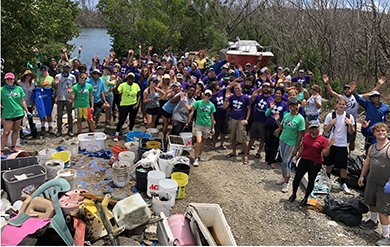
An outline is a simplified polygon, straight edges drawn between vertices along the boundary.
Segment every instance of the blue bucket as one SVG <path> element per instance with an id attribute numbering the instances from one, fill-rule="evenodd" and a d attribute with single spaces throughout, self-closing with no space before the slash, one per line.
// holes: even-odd
<path id="1" fill-rule="evenodd" d="M 136 142 L 140 143 L 141 138 L 151 138 L 152 136 L 150 134 L 135 130 L 136 131 L 132 131 L 126 134 L 126 142 L 134 141 L 138 141 Z M 135 140 L 134 137 L 139 138 L 139 140 Z"/>

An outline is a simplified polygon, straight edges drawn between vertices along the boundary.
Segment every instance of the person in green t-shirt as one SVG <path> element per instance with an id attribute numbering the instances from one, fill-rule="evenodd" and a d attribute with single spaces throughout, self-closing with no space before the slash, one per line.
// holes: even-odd
<path id="1" fill-rule="evenodd" d="M 93 105 L 94 100 L 93 95 L 93 91 L 94 91 L 93 87 L 90 83 L 86 83 L 87 78 L 88 78 L 86 73 L 79 73 L 79 82 L 72 87 L 71 97 L 69 101 L 69 105 L 72 105 L 74 101 L 74 108 L 76 108 L 78 112 L 78 117 L 77 124 L 80 135 L 82 132 L 82 122 L 83 118 L 87 119 L 88 125 L 91 132 L 94 132 L 93 118 L 92 114 L 94 110 Z"/>
<path id="2" fill-rule="evenodd" d="M 35 81 L 35 85 L 36 87 L 45 88 L 49 88 L 53 87 L 54 79 L 53 77 L 48 74 L 48 69 L 46 65 L 43 65 L 39 70 L 41 73 L 41 75 L 36 78 Z"/>
<path id="3" fill-rule="evenodd" d="M 291 162 L 292 158 L 296 155 L 299 149 L 302 138 L 304 134 L 305 128 L 305 121 L 302 115 L 298 113 L 298 100 L 294 98 L 290 98 L 287 103 L 288 103 L 290 111 L 283 116 L 282 122 L 279 122 L 280 115 L 275 113 L 275 120 L 278 125 L 277 133 L 283 132 L 280 136 L 280 148 L 282 159 L 281 167 L 282 167 L 283 178 L 275 183 L 280 185 L 283 184 L 282 192 L 287 193 L 289 185 L 289 179 L 291 175 Z"/>
<path id="4" fill-rule="evenodd" d="M 112 80 L 111 79 L 111 70 L 109 66 L 105 66 L 103 69 L 103 74 L 100 78 L 103 83 L 105 90 L 104 92 L 106 100 L 110 106 L 110 109 L 105 111 L 106 119 L 106 124 L 110 123 L 111 121 L 112 108 L 113 104 L 113 97 L 114 99 L 113 92 L 112 92 L 115 86 L 115 80 L 113 85 L 112 83 L 111 85 Z"/>
<path id="5" fill-rule="evenodd" d="M 133 72 L 128 73 L 127 81 L 120 84 L 117 89 L 121 96 L 121 100 L 119 110 L 119 115 L 120 115 L 116 130 L 115 136 L 114 137 L 114 141 L 118 141 L 119 133 L 128 115 L 130 120 L 129 127 L 129 131 L 132 131 L 135 124 L 135 120 L 141 100 L 140 93 L 140 88 L 138 84 L 134 82 L 135 76 Z"/>
<path id="6" fill-rule="evenodd" d="M 204 161 L 201 155 L 204 149 L 207 139 L 211 133 L 213 135 L 215 131 L 214 126 L 215 122 L 214 119 L 214 112 L 216 112 L 215 106 L 210 100 L 213 92 L 209 89 L 205 91 L 203 99 L 195 102 L 189 106 L 184 102 L 185 94 L 181 94 L 181 101 L 184 107 L 189 111 L 195 108 L 197 116 L 195 124 L 196 145 L 195 148 L 195 156 L 193 165 L 198 167 L 198 161 Z"/>
<path id="7" fill-rule="evenodd" d="M 1 138 L 1 155 L 3 155 L 3 151 L 7 142 L 9 134 L 12 130 L 11 140 L 12 138 L 11 152 L 19 151 L 19 148 L 16 147 L 16 142 L 18 138 L 19 130 L 22 120 L 24 116 L 25 112 L 27 112 L 28 117 L 32 117 L 32 113 L 29 112 L 26 103 L 24 99 L 25 94 L 22 88 L 17 83 L 15 80 L 15 77 L 13 73 L 6 73 L 5 78 L 4 77 L 6 84 L 1 87 L 1 114 L 3 125 L 3 134 Z"/>

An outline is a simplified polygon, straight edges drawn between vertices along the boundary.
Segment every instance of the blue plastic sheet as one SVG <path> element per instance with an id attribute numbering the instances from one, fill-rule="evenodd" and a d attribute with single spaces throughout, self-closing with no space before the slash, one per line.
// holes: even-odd
<path id="1" fill-rule="evenodd" d="M 60 146 L 56 148 L 56 152 L 60 152 L 65 150 L 64 146 Z"/>
<path id="2" fill-rule="evenodd" d="M 111 152 L 107 149 L 96 152 L 87 152 L 86 149 L 82 149 L 84 150 L 79 150 L 78 152 L 79 154 L 83 154 L 89 157 L 97 157 L 106 159 L 110 159 L 111 157 Z"/>

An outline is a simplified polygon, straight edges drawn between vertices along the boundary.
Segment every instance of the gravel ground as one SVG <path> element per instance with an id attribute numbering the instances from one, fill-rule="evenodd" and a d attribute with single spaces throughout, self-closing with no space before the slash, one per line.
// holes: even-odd
<path id="1" fill-rule="evenodd" d="M 251 151 L 249 158 L 250 162 L 246 165 L 242 164 L 242 156 L 234 157 L 230 159 L 225 157 L 231 150 L 230 138 L 226 139 L 227 150 L 218 149 L 210 150 L 211 140 L 207 141 L 203 156 L 206 161 L 199 163 L 199 167 L 191 167 L 189 182 L 187 186 L 187 196 L 181 200 L 177 200 L 170 214 L 185 213 L 190 202 L 205 203 L 218 203 L 222 209 L 236 241 L 237 245 L 331 245 L 335 246 L 346 245 L 374 245 L 376 240 L 380 239 L 380 228 L 376 230 L 363 230 L 358 227 L 349 227 L 331 220 L 327 215 L 299 206 L 300 201 L 303 197 L 303 191 L 298 190 L 297 199 L 293 204 L 287 201 L 291 193 L 292 187 L 287 194 L 281 192 L 281 186 L 274 183 L 281 178 L 281 171 L 279 162 L 277 170 L 263 164 L 264 158 L 258 159 L 254 158 L 255 151 Z M 112 183 L 112 172 L 107 160 L 92 158 L 81 154 L 72 158 L 71 168 L 78 170 L 77 186 L 98 194 L 109 193 L 117 197 L 125 197 L 133 194 L 131 189 L 135 183 L 135 178 L 131 179 L 130 184 L 123 188 L 116 188 Z M 46 148 L 55 148 L 61 145 L 66 145 L 72 142 L 69 137 L 46 137 L 36 140 L 22 140 L 21 147 L 35 156 L 39 150 Z M 336 185 L 329 194 L 334 197 L 359 198 L 361 191 L 352 189 L 352 195 L 345 195 Z M 356 148 L 361 151 L 364 144 L 363 138 L 359 130 Z M 107 136 L 105 147 L 113 145 L 112 137 Z M 136 124 L 135 130 L 145 130 L 143 124 Z M 119 144 L 125 144 L 125 135 L 119 139 Z M 324 205 L 323 196 L 319 198 L 319 205 Z M 193 155 L 193 150 L 182 154 L 189 156 Z M 87 131 L 86 123 L 83 122 L 85 130 Z M 96 130 L 101 132 L 105 130 L 101 128 Z"/>

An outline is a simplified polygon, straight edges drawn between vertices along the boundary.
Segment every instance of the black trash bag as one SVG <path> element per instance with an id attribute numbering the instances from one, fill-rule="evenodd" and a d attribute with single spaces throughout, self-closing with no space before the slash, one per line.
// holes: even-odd
<path id="1" fill-rule="evenodd" d="M 346 179 L 346 184 L 350 187 L 361 190 L 364 190 L 365 184 L 361 188 L 358 184 L 358 181 L 360 177 L 360 175 L 358 175 L 348 174 L 347 178 Z"/>
<path id="2" fill-rule="evenodd" d="M 348 174 L 356 175 L 360 175 L 363 165 L 365 158 L 366 160 L 366 155 L 359 155 L 354 159 L 350 157 L 348 157 L 347 170 L 348 168 Z"/>
<path id="3" fill-rule="evenodd" d="M 346 198 L 335 198 L 327 196 L 324 200 L 325 204 L 325 210 L 326 214 L 330 216 L 333 220 L 341 222 L 348 226 L 356 226 L 360 223 L 362 218 L 362 214 L 369 212 L 369 207 L 360 200 L 354 199 L 347 200 Z"/>

